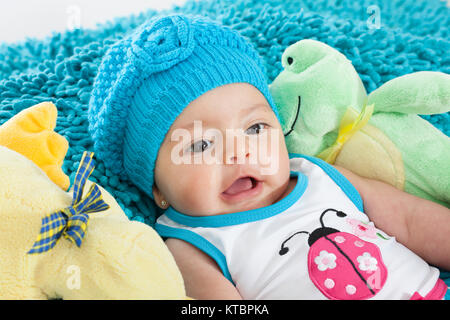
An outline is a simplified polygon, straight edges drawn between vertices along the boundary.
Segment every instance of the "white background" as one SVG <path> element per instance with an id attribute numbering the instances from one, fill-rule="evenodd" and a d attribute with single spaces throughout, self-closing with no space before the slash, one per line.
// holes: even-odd
<path id="1" fill-rule="evenodd" d="M 175 5 L 182 5 L 187 0 L 0 0 L 0 43 L 5 42 L 14 42 L 23 40 L 27 37 L 41 39 L 51 34 L 52 30 L 58 32 L 77 27 L 86 28 L 95 28 L 96 23 L 104 22 L 113 18 L 144 12 L 149 9 L 168 9 Z M 450 8 L 450 0 L 439 0 L 446 1 Z"/>
<path id="2" fill-rule="evenodd" d="M 24 40 L 28 37 L 41 39 L 49 35 L 54 31 L 63 31 L 69 29 L 78 27 L 85 28 L 95 28 L 97 22 L 104 22 L 113 18 L 144 12 L 149 9 L 168 9 L 175 5 L 182 5 L 186 0 L 0 0 L 0 42 L 14 42 Z"/>

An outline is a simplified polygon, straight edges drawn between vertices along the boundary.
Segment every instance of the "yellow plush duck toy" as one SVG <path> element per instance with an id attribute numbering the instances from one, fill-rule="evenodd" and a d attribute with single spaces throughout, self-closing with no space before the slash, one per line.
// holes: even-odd
<path id="1" fill-rule="evenodd" d="M 77 172 L 73 187 L 68 193 L 69 179 L 60 168 L 69 146 L 65 138 L 54 132 L 57 110 L 52 103 L 46 102 L 24 110 L 0 126 L 0 299 L 186 299 L 183 279 L 172 256 L 162 240 L 150 226 L 128 219 L 112 196 L 100 186 L 87 179 L 93 169 L 93 153 L 85 152 Z"/>

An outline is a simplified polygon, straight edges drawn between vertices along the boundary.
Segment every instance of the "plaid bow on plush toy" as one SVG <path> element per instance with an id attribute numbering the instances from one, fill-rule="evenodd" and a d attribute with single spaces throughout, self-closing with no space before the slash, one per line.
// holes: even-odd
<path id="1" fill-rule="evenodd" d="M 82 199 L 83 188 L 88 178 L 94 169 L 93 160 L 94 153 L 85 151 L 83 155 L 75 177 L 73 192 L 73 196 L 72 205 L 68 207 L 48 215 L 43 218 L 40 232 L 33 246 L 28 254 L 42 253 L 47 251 L 54 247 L 62 235 L 67 239 L 71 241 L 80 247 L 88 225 L 89 218 L 88 214 L 109 209 L 109 205 L 102 200 L 101 192 L 99 188 L 96 184 L 92 184 L 86 197 Z"/>

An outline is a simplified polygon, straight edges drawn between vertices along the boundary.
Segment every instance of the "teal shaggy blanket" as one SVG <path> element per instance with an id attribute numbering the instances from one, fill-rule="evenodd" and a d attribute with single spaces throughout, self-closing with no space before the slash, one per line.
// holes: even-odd
<path id="1" fill-rule="evenodd" d="M 271 0 L 267 1 L 245 0 L 189 0 L 182 6 L 159 12 L 152 10 L 136 15 L 116 19 L 91 30 L 79 29 L 61 33 L 55 33 L 43 40 L 28 39 L 19 43 L 0 44 L 0 125 L 23 109 L 44 101 L 51 101 L 59 108 L 56 131 L 68 140 L 70 146 L 62 168 L 72 181 L 84 150 L 92 150 L 92 142 L 87 129 L 88 125 L 86 113 L 93 82 L 102 57 L 110 45 L 127 34 L 150 17 L 172 13 L 184 13 L 204 15 L 231 27 L 238 31 L 256 46 L 266 65 L 268 82 L 272 81 L 282 69 L 280 59 L 286 47 L 304 38 L 310 38 L 322 41 L 334 47 L 350 58 L 369 92 L 391 79 L 406 74 L 423 70 L 450 72 L 450 10 L 443 1 L 437 0 L 337 0 L 331 1 L 309 0 Z M 128 181 L 122 181 L 108 171 L 100 160 L 96 158 L 96 168 L 90 178 L 104 187 L 115 197 L 130 219 L 144 222 L 152 226 L 159 212 L 148 198 Z M 450 135 L 450 114 L 423 116 L 445 134 Z M 379 28 L 373 27 L 379 17 Z"/>

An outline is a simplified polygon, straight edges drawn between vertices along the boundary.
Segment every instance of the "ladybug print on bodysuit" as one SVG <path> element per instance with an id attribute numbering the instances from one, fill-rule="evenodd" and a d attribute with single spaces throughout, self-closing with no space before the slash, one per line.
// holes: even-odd
<path id="1" fill-rule="evenodd" d="M 306 231 L 300 231 L 295 233 L 286 239 L 282 244 L 279 253 L 281 255 L 288 253 L 289 249 L 285 244 L 294 236 L 300 234 L 309 234 L 308 243 L 310 247 L 308 254 L 308 267 L 309 277 L 318 289 L 329 299 L 359 299 L 367 299 L 373 297 L 381 290 L 387 278 L 387 269 L 383 262 L 379 248 L 374 244 L 363 240 L 355 235 L 324 226 L 323 219 L 324 215 L 330 212 L 334 212 L 339 217 L 343 218 L 347 216 L 344 212 L 333 209 L 327 209 L 321 214 L 320 219 L 321 227 L 310 233 Z"/>

